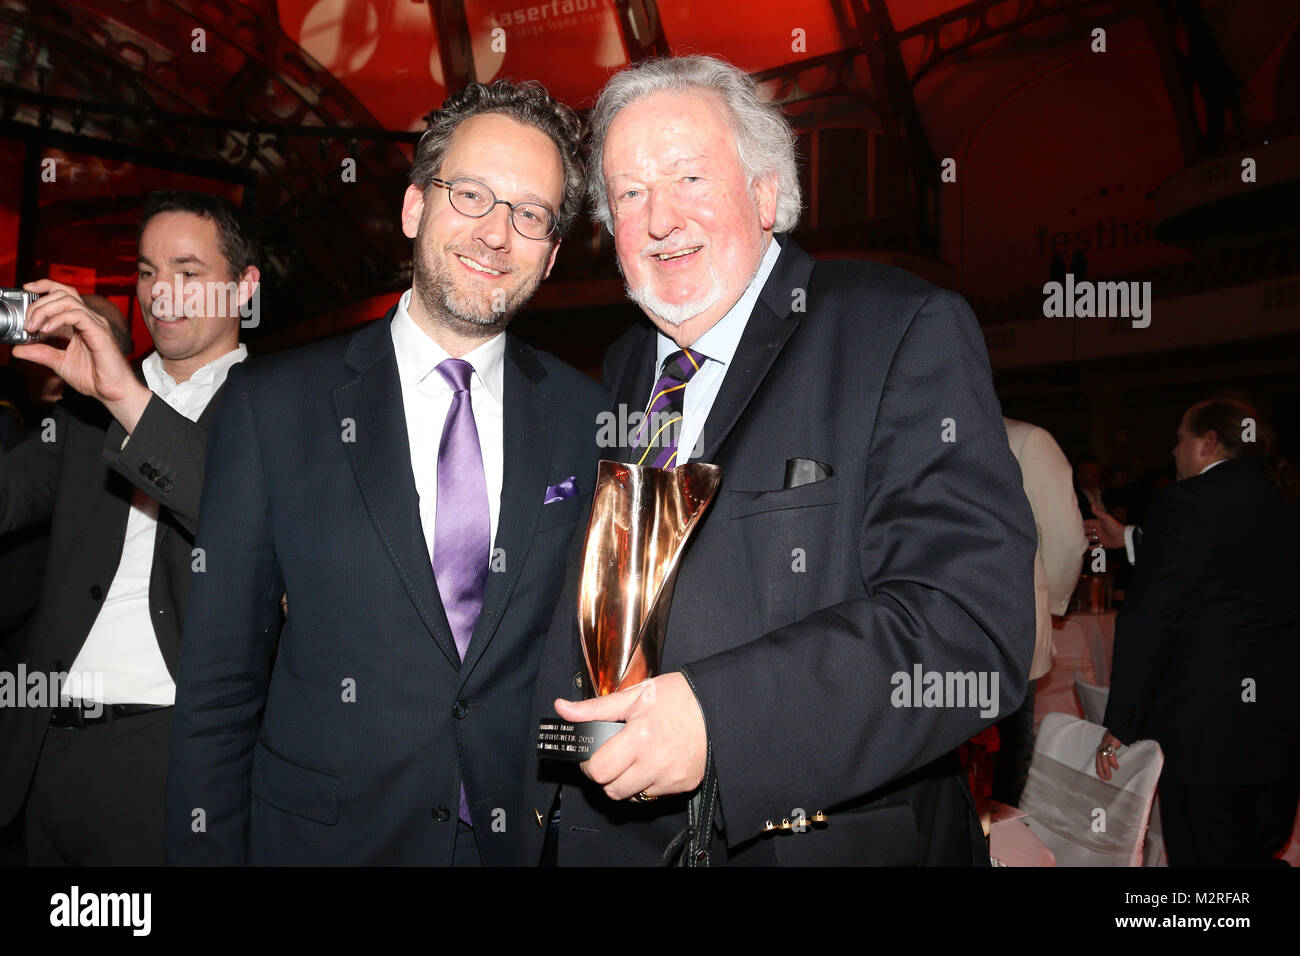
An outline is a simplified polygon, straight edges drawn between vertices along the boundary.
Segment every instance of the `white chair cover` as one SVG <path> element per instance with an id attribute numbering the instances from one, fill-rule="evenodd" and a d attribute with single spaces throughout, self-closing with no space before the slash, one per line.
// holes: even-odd
<path id="1" fill-rule="evenodd" d="M 1156 741 L 1138 741 L 1117 751 L 1119 767 L 1106 782 L 1096 775 L 1095 754 L 1105 728 L 1064 714 L 1047 713 L 1039 729 L 1026 785 L 1019 804 L 1032 831 L 1052 852 L 1059 866 L 1140 866 L 1154 793 L 1163 765 L 1163 755 Z"/>
<path id="2" fill-rule="evenodd" d="M 1104 725 L 1104 717 L 1109 691 L 1109 687 L 1100 687 L 1087 683 L 1077 671 L 1075 677 L 1075 686 L 1086 720 L 1097 725 Z M 1142 863 L 1143 867 L 1167 867 L 1168 863 L 1164 847 L 1159 812 L 1159 797 L 1157 792 L 1150 811 L 1148 828 Z"/>
<path id="3" fill-rule="evenodd" d="M 1086 682 L 1077 671 L 1074 676 L 1075 689 L 1081 703 L 1084 717 L 1089 722 L 1104 727 L 1104 715 L 1109 692 L 1108 687 L 1100 687 Z"/>

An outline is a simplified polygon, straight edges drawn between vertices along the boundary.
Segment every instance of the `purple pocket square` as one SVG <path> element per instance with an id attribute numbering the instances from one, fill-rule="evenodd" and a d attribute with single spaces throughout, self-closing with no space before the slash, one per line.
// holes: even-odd
<path id="1" fill-rule="evenodd" d="M 546 489 L 544 505 L 566 500 L 574 496 L 578 493 L 576 482 L 576 476 L 571 476 L 563 481 Z"/>

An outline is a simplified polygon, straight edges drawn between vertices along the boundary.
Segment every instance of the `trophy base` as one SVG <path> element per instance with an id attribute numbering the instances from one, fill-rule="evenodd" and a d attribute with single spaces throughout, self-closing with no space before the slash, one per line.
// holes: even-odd
<path id="1" fill-rule="evenodd" d="M 554 717 L 540 720 L 537 743 L 539 757 L 577 762 L 586 761 L 596 750 L 625 726 L 624 722 L 606 721 L 592 721 L 574 724 Z"/>

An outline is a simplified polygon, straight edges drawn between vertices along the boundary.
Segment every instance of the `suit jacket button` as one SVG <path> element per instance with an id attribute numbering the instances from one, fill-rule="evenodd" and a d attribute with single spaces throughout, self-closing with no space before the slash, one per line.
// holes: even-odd
<path id="1" fill-rule="evenodd" d="M 102 600 L 104 596 L 103 590 L 99 585 L 95 585 L 90 588 L 90 595 L 93 600 L 98 601 Z"/>
<path id="2" fill-rule="evenodd" d="M 170 478 L 162 477 L 157 482 L 158 486 L 165 492 L 170 492 L 174 487 L 174 483 Z"/>
<path id="3" fill-rule="evenodd" d="M 452 712 L 453 716 L 458 720 L 466 717 L 468 712 L 468 704 L 463 700 L 458 700 L 453 704 Z"/>
<path id="4" fill-rule="evenodd" d="M 451 816 L 450 810 L 446 806 L 440 805 L 433 809 L 432 814 L 433 818 L 438 822 L 447 822 Z"/>
<path id="5" fill-rule="evenodd" d="M 574 675 L 574 686 L 580 689 L 583 687 L 583 677 L 580 671 Z"/>

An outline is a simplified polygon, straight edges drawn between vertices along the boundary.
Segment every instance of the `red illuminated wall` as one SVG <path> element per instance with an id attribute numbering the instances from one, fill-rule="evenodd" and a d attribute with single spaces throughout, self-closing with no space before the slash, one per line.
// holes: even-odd
<path id="1" fill-rule="evenodd" d="M 11 140 L 0 140 L 0 286 L 13 287 L 15 283 L 15 271 L 22 192 L 21 188 L 24 151 L 23 143 Z"/>
<path id="2" fill-rule="evenodd" d="M 957 149 L 957 183 L 945 185 L 940 194 L 943 256 L 958 265 L 961 288 L 972 296 L 998 296 L 1047 281 L 1053 252 L 1060 252 L 1067 267 L 1077 249 L 1085 254 L 1089 276 L 1114 275 L 1188 257 L 1186 252 L 1155 241 L 1150 232 L 1155 210 L 1149 194 L 1166 178 L 1183 167 L 1180 144 L 1156 58 L 1150 49 L 1134 48 L 1096 56 L 1085 54 L 1021 76 L 983 114 L 968 117 L 966 138 Z"/>

